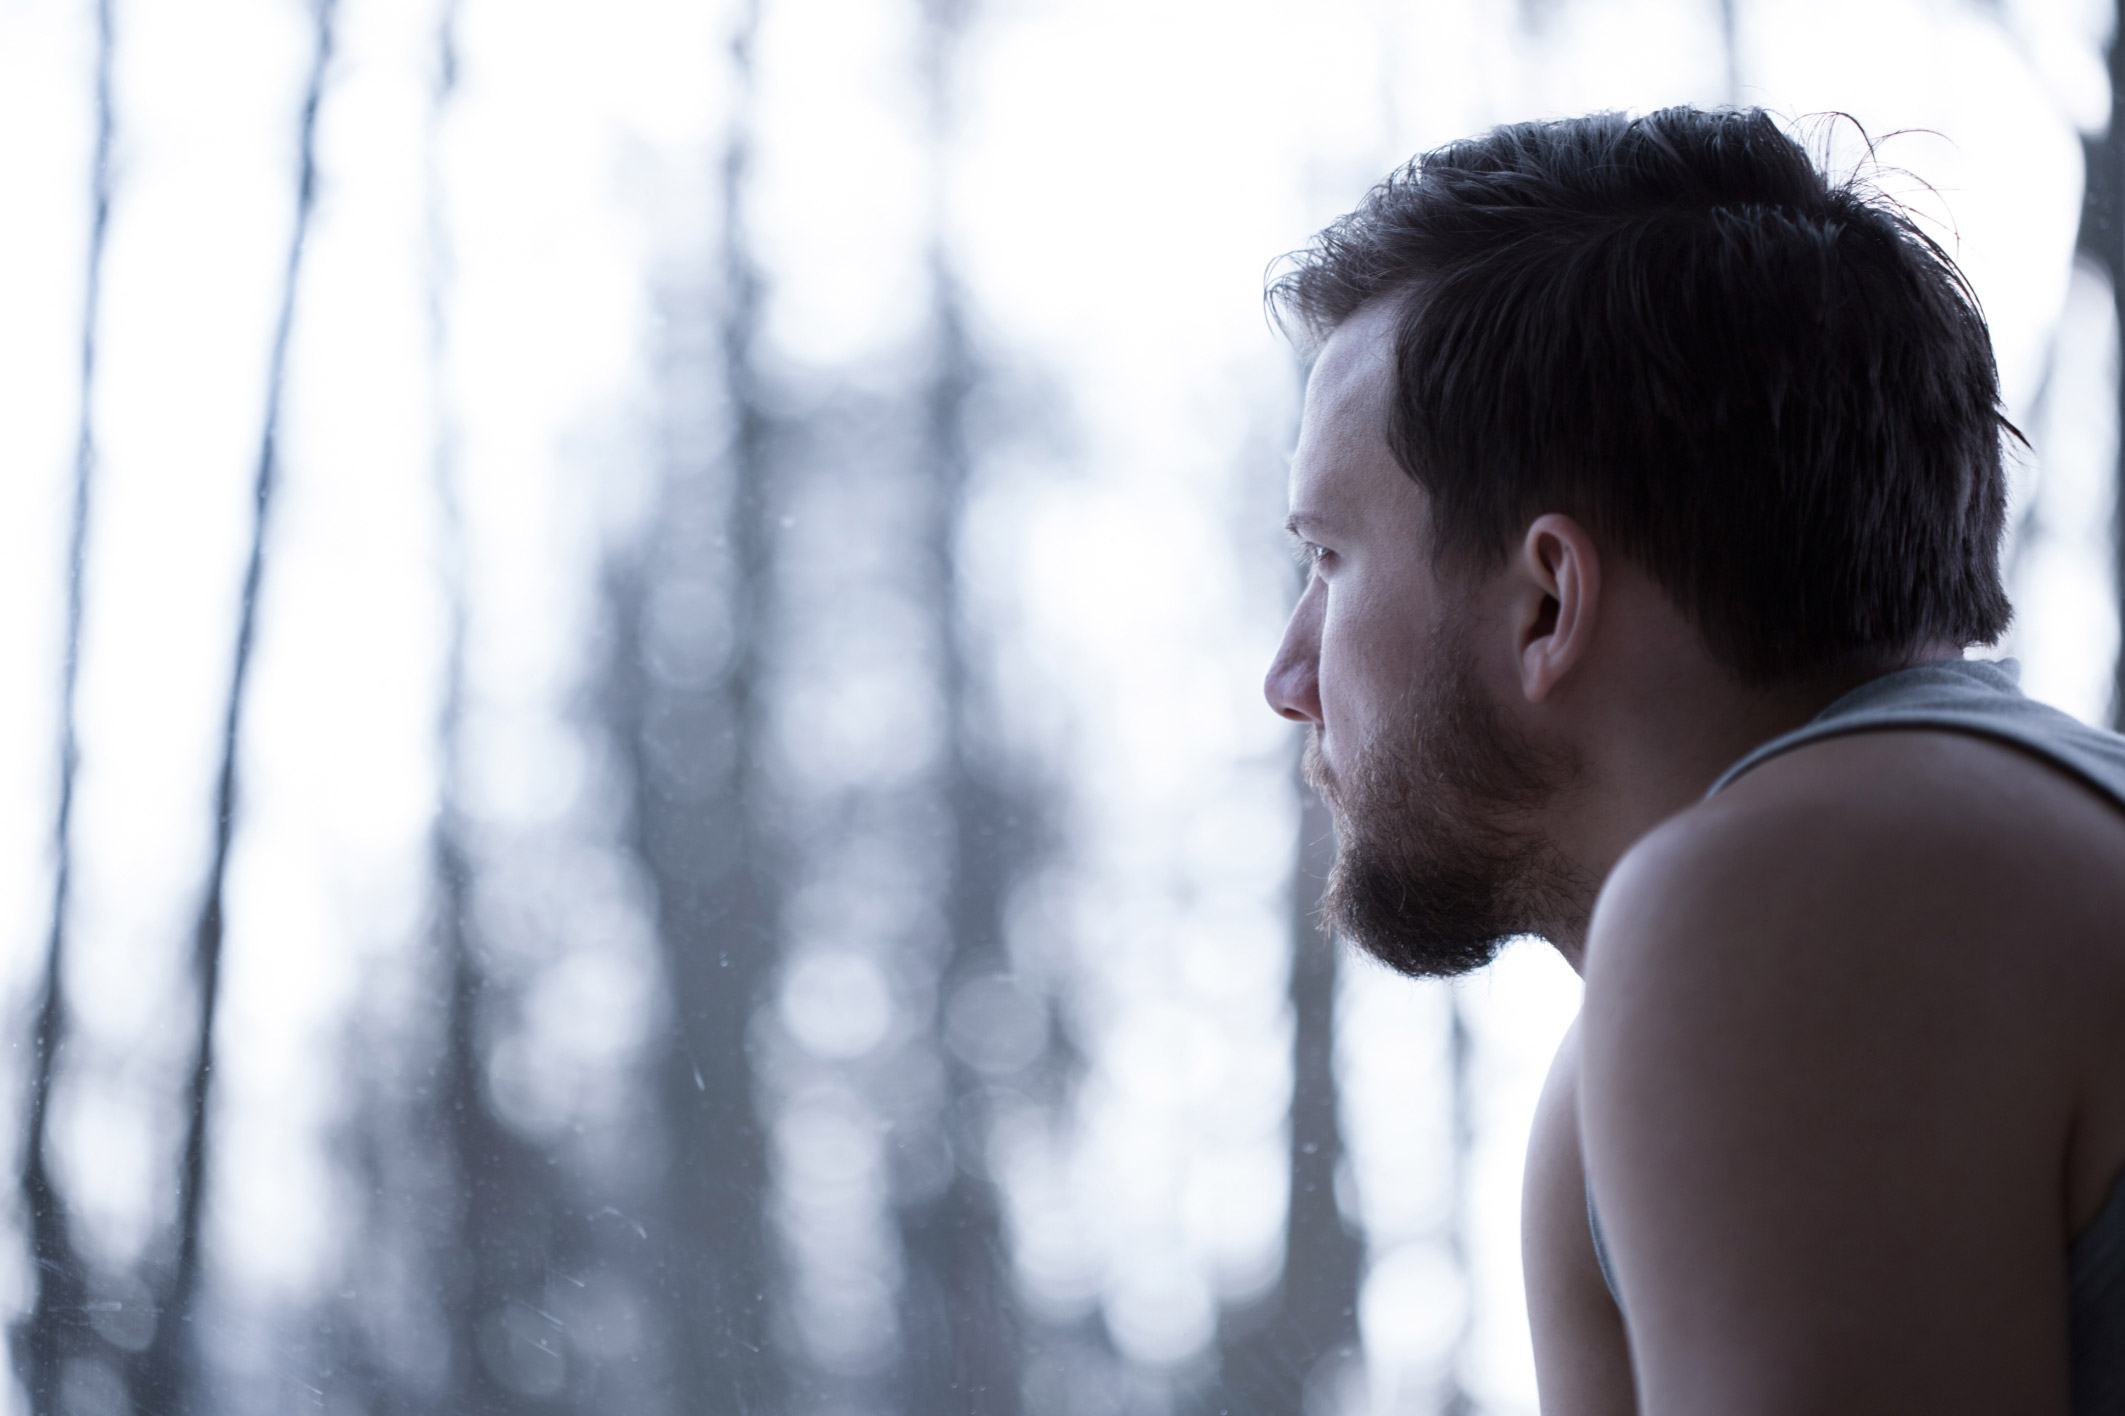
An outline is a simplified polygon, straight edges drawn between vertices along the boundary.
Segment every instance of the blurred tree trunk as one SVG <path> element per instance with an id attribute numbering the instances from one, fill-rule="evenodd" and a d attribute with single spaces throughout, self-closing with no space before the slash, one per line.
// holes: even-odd
<path id="1" fill-rule="evenodd" d="M 1343 1154 L 1334 1059 L 1336 973 L 1339 944 L 1319 924 L 1321 892 L 1334 857 L 1335 837 L 1328 811 L 1310 791 L 1305 791 L 1294 864 L 1290 926 L 1292 945 L 1289 996 L 1294 1020 L 1290 1122 L 1290 1180 L 1284 1269 L 1276 1289 L 1253 1310 L 1227 1316 L 1221 1325 L 1219 1376 L 1197 1406 L 1217 1416 L 1280 1416 L 1301 1410 L 1308 1381 L 1333 1381 L 1336 1366 L 1357 1352 L 1356 1303 L 1365 1246 L 1342 1215 L 1335 1179 Z"/>
<path id="2" fill-rule="evenodd" d="M 29 1234 L 35 1297 L 30 1311 L 12 1333 L 16 1367 L 36 1416 L 58 1411 L 60 1369 L 66 1357 L 93 1344 L 95 1336 L 86 1324 L 87 1280 L 82 1257 L 74 1247 L 65 1202 L 54 1184 L 46 1154 L 53 1083 L 67 1020 L 63 980 L 72 882 L 72 814 L 78 759 L 76 703 L 81 644 L 85 544 L 96 458 L 93 417 L 103 272 L 110 205 L 110 159 L 113 125 L 111 0 L 99 0 L 94 9 L 94 143 L 89 185 L 90 217 L 82 315 L 78 424 L 68 553 L 60 711 L 60 754 L 54 835 L 54 877 L 47 945 L 33 1031 L 20 1194 Z"/>
<path id="3" fill-rule="evenodd" d="M 131 1385 L 136 1406 L 144 1413 L 184 1413 L 198 1408 L 202 1399 L 195 1318 L 203 1271 L 202 1224 L 209 1171 L 210 1108 L 216 1020 L 225 929 L 226 882 L 237 807 L 237 766 L 272 506 L 280 471 L 279 435 L 290 337 L 316 189 L 316 129 L 324 78 L 332 57 L 335 0 L 313 0 L 314 46 L 299 117 L 297 194 L 267 370 L 267 397 L 252 500 L 253 520 L 222 727 L 210 861 L 194 941 L 197 1017 L 194 1059 L 186 1089 L 186 1137 L 177 1188 L 174 1256 L 158 1302 L 159 1318 L 152 1341 L 134 1365 Z"/>
<path id="4" fill-rule="evenodd" d="M 944 809 L 946 954 L 938 975 L 938 998 L 947 1002 L 968 982 L 1009 973 L 1002 940 L 1005 894 L 1017 869 L 1023 817 L 973 757 L 978 740 L 956 552 L 969 472 L 966 408 L 976 374 L 956 285 L 940 251 L 932 259 L 934 363 L 924 409 L 926 606 L 937 644 L 946 735 L 940 795 Z M 984 1079 L 969 1063 L 946 1050 L 943 1117 L 955 1163 L 951 1180 L 935 1198 L 903 1207 L 900 1221 L 906 1268 L 906 1396 L 902 1409 L 912 1416 L 1010 1416 L 1019 1409 L 1020 1344 L 997 1190 L 986 1169 L 989 1109 Z"/>
<path id="5" fill-rule="evenodd" d="M 458 81 L 458 0 L 447 0 L 438 19 L 435 86 L 430 115 L 429 263 L 431 356 L 438 408 L 434 453 L 434 483 L 447 620 L 443 682 L 438 725 L 442 794 L 430 833 L 435 902 L 433 944 L 444 990 L 441 1064 L 421 1129 L 443 1149 L 443 1171 L 455 1190 L 435 1229 L 430 1265 L 439 1283 L 449 1352 L 444 1410 L 469 1416 L 564 1408 L 553 1400 L 527 1400 L 500 1377 L 511 1372 L 510 1305 L 540 1305 L 542 1282 L 556 1261 L 554 1228 L 567 1217 L 547 1158 L 494 1114 L 486 1082 L 488 986 L 474 940 L 474 870 L 461 794 L 464 757 L 463 728 L 469 610 L 463 506 L 446 390 L 450 262 L 436 151 Z"/>
<path id="6" fill-rule="evenodd" d="M 753 143 L 751 105 L 759 0 L 741 0 L 728 51 L 736 91 L 720 167 L 721 225 L 711 320 L 705 328 L 681 306 L 666 320 L 664 484 L 645 568 L 617 590 L 623 609 L 614 702 L 632 780 L 634 849 L 655 885 L 658 934 L 671 1011 L 655 1072 L 665 1151 L 657 1264 L 676 1410 L 757 1413 L 781 1410 L 788 1390 L 769 1318 L 775 1283 L 769 1240 L 770 1179 L 748 1035 L 779 956 L 779 865 L 767 826 L 764 673 L 769 658 L 778 441 L 757 372 L 762 292 L 747 233 Z M 697 583 L 726 616 L 728 642 L 714 670 L 700 676 L 659 672 L 643 649 L 658 597 Z M 712 633 L 699 615 L 680 615 L 692 632 Z"/>
<path id="7" fill-rule="evenodd" d="M 958 42 L 969 19 L 969 0 L 920 0 L 923 26 L 922 79 L 929 105 L 933 216 L 929 276 L 929 376 L 919 395 L 919 467 L 913 484 L 921 501 L 918 587 L 936 652 L 938 698 L 944 714 L 943 758 L 936 788 L 943 812 L 945 950 L 937 971 L 937 997 L 948 1012 L 956 993 L 972 981 L 1009 975 L 1002 931 L 1007 892 L 1028 855 L 1027 809 L 999 779 L 1000 764 L 979 760 L 979 744 L 994 739 L 981 726 L 959 553 L 973 460 L 967 415 L 980 374 L 968 334 L 965 305 L 942 224 L 953 140 L 952 89 Z M 997 1190 L 985 1159 L 992 1113 L 987 1082 L 974 1065 L 945 1046 L 942 1121 L 954 1162 L 950 1180 L 934 1197 L 903 1204 L 899 1218 L 905 1263 L 902 1410 L 909 1416 L 1015 1416 L 1020 1407 L 1023 1349 Z"/>
<path id="8" fill-rule="evenodd" d="M 447 120 L 458 92 L 460 0 L 440 0 L 426 139 L 426 295 L 433 416 L 431 460 L 445 639 L 438 709 L 439 798 L 428 836 L 433 897 L 424 997 L 433 1004 L 427 1035 L 395 1034 L 398 1044 L 415 1050 L 411 1065 L 394 1066 L 357 1044 L 351 1059 L 357 1103 L 349 1160 L 368 1188 L 362 1243 L 351 1245 L 353 1291 L 326 1306 L 323 1347 L 342 1376 L 336 1386 L 374 1411 L 479 1416 L 598 1411 L 597 1372 L 582 1363 L 550 1308 L 553 1279 L 582 1271 L 591 1248 L 587 1204 L 551 1149 L 525 1137 L 497 1110 L 487 1078 L 503 995 L 484 960 L 475 895 L 480 876 L 475 825 L 464 808 L 465 730 L 471 602 L 465 510 L 449 377 L 449 302 L 454 273 L 440 158 Z M 437 1359 L 423 1372 L 416 1348 Z"/>
<path id="9" fill-rule="evenodd" d="M 453 1416 L 520 1416 L 598 1409 L 577 1399 L 587 1396 L 561 1342 L 558 1322 L 550 1316 L 548 1287 L 555 1274 L 577 1271 L 587 1250 L 582 1211 L 553 1156 L 521 1136 L 496 1114 L 486 1085 L 489 1030 L 482 1025 L 489 988 L 469 931 L 471 873 L 454 805 L 446 807 L 435 834 L 439 942 L 447 977 L 447 1045 L 434 1114 L 441 1125 L 456 1190 L 438 1266 L 444 1280 L 450 1359 L 446 1410 Z"/>
<path id="10" fill-rule="evenodd" d="M 2113 37 L 2107 58 L 2113 102 L 2108 128 L 2099 136 L 2084 139 L 2085 169 L 2084 199 L 2077 243 L 2078 253 L 2098 263 L 2111 281 L 2117 318 L 2125 332 L 2125 0 L 2121 0 L 2114 17 Z M 2119 478 L 2121 483 L 2113 525 L 2118 592 L 2125 595 L 2125 378 L 2121 378 L 2119 392 Z M 2121 653 L 2114 672 L 2112 705 L 2113 725 L 2125 731 L 2125 653 Z"/>
<path id="11" fill-rule="evenodd" d="M 1341 1212 L 1336 1181 L 1343 1154 L 1334 1054 L 1336 981 L 1339 945 L 1319 928 L 1320 892 L 1333 859 L 1334 832 L 1325 807 L 1309 792 L 1301 818 L 1301 837 L 1293 889 L 1291 1001 L 1295 1021 L 1291 1129 L 1291 1194 L 1287 1236 L 1288 1246 L 1277 1327 L 1285 1345 L 1311 1367 L 1330 1354 L 1355 1347 L 1355 1308 L 1364 1247 Z"/>

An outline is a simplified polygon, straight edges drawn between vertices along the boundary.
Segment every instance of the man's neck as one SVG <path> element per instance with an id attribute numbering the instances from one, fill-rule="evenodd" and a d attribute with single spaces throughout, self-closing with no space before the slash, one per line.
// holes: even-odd
<path id="1" fill-rule="evenodd" d="M 1759 745 L 1807 724 L 1828 706 L 1865 682 L 1905 668 L 1961 655 L 1954 645 L 1929 645 L 1910 654 L 1768 687 L 1749 685 L 1708 663 L 1676 665 L 1666 671 L 1638 675 L 1609 693 L 1586 743 L 1584 775 L 1560 808 L 1554 839 L 1580 882 L 1568 916 L 1544 932 L 1575 970 L 1581 970 L 1586 929 L 1600 888 L 1623 855 L 1654 827 L 1697 804 L 1726 769 Z"/>

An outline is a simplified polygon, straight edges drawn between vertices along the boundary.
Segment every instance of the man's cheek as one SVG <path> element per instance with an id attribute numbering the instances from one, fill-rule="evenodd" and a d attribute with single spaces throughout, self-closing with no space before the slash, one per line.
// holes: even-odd
<path id="1" fill-rule="evenodd" d="M 1339 720 L 1344 726 L 1369 731 L 1380 713 L 1390 710 L 1401 695 L 1387 691 L 1398 676 L 1396 646 L 1376 635 L 1368 636 L 1350 632 L 1363 626 L 1347 625 L 1343 634 L 1324 637 L 1319 663 L 1319 679 L 1324 715 L 1333 723 Z"/>

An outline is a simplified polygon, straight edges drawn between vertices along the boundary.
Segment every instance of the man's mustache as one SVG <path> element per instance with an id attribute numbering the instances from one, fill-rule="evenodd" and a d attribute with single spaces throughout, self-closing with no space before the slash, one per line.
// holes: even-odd
<path id="1" fill-rule="evenodd" d="M 1321 728 L 1317 725 L 1309 728 L 1307 742 L 1302 756 L 1301 767 L 1302 780 L 1323 802 L 1332 808 L 1336 805 L 1339 793 L 1337 780 L 1321 749 Z"/>

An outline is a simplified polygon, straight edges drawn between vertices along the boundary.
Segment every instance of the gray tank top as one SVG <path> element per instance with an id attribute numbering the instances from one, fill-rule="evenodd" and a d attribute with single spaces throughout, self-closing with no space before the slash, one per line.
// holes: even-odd
<path id="1" fill-rule="evenodd" d="M 1836 700 L 1804 727 L 1759 746 L 1726 770 L 1707 792 L 1712 796 L 1764 761 L 1815 740 L 1857 732 L 1904 728 L 1948 729 L 1973 733 L 2013 743 L 2081 778 L 2125 809 L 2125 737 L 2089 727 L 2020 693 L 2014 661 L 1949 660 L 1885 675 Z M 2073 1416 L 2125 1416 L 2125 1173 L 2121 1173 L 2096 1217 L 2071 1244 L 2067 1257 Z M 1590 1187 L 1587 1213 L 1597 1258 L 1612 1295 L 1621 1300 Z"/>

